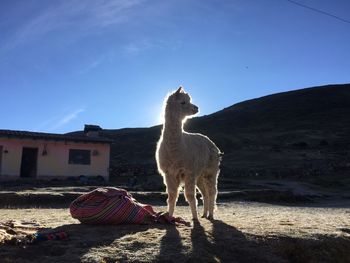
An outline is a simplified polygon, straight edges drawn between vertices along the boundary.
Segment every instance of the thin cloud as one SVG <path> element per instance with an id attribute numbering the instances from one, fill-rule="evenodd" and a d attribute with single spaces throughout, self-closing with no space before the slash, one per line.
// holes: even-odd
<path id="1" fill-rule="evenodd" d="M 48 130 L 53 131 L 64 126 L 73 120 L 77 118 L 79 114 L 85 111 L 85 109 L 81 108 L 82 109 L 75 110 L 75 111 L 68 114 L 64 116 L 53 126 Z"/>
<path id="2" fill-rule="evenodd" d="M 48 119 L 41 123 L 35 128 L 33 129 L 36 131 L 40 131 L 53 132 L 59 128 L 60 128 L 66 125 L 78 117 L 79 114 L 85 111 L 85 109 L 84 108 L 80 108 L 78 109 L 65 114 L 62 117 L 62 114 L 54 116 Z"/>
<path id="3" fill-rule="evenodd" d="M 103 56 L 101 57 L 100 57 L 91 62 L 77 72 L 80 74 L 85 74 L 96 68 L 100 65 L 105 61 L 105 57 Z"/>
<path id="4" fill-rule="evenodd" d="M 36 126 L 33 130 L 36 131 L 42 131 L 47 130 L 48 125 L 49 126 L 52 126 L 52 124 L 57 122 L 60 118 L 59 116 L 55 116 L 53 117 L 52 117 L 44 121 Z"/>
<path id="5" fill-rule="evenodd" d="M 182 43 L 181 41 L 177 41 L 173 42 L 161 40 L 152 40 L 146 39 L 146 40 L 135 42 L 130 43 L 123 47 L 126 54 L 135 55 L 141 53 L 141 52 L 153 49 L 165 49 L 173 51 L 175 51 L 181 48 L 182 47 Z"/>
<path id="6" fill-rule="evenodd" d="M 94 29 L 99 29 L 114 25 L 125 23 L 131 20 L 132 18 L 133 11 L 137 10 L 146 0 L 114 0 L 106 1 L 102 0 L 86 1 L 74 0 L 72 1 L 65 1 L 54 4 L 40 13 L 17 29 L 11 37 L 6 42 L 2 49 L 5 50 L 10 50 L 29 41 L 33 41 L 41 38 L 50 33 L 66 29 L 74 30 L 76 34 L 72 34 L 70 38 L 79 38 L 97 31 Z M 68 39 L 67 39 L 67 41 L 73 41 Z"/>

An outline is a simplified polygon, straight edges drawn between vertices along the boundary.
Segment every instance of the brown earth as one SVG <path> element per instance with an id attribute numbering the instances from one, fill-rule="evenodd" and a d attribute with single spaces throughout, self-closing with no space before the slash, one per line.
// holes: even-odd
<path id="1" fill-rule="evenodd" d="M 326 207 L 308 206 L 288 206 L 249 202 L 227 202 L 218 204 L 216 220 L 210 221 L 203 219 L 190 227 L 166 225 L 130 225 L 108 226 L 91 226 L 83 225 L 71 217 L 67 209 L 42 209 L 38 208 L 22 209 L 0 209 L 0 222 L 11 220 L 36 223 L 42 227 L 54 230 L 67 232 L 69 236 L 67 240 L 53 241 L 46 241 L 25 246 L 16 246 L 4 245 L 0 246 L 0 262 L 350 262 L 350 206 L 349 202 Z M 190 212 L 188 206 L 177 206 L 176 216 L 182 216 L 188 221 Z M 163 206 L 155 206 L 156 211 L 162 211 L 167 208 Z"/>

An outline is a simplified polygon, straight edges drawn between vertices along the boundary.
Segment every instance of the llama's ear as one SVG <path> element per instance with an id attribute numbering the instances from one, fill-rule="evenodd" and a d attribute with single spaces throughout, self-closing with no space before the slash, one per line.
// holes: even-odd
<path id="1" fill-rule="evenodd" d="M 175 93 L 177 94 L 185 92 L 184 91 L 182 86 L 181 85 Z"/>

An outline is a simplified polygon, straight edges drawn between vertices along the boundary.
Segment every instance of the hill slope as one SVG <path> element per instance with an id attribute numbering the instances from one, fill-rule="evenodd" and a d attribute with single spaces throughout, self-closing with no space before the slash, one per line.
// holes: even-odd
<path id="1" fill-rule="evenodd" d="M 350 84 L 344 85 L 331 85 L 304 89 L 271 95 L 260 98 L 242 102 L 205 117 L 194 119 L 186 125 L 187 130 L 193 131 L 204 132 L 213 138 L 226 154 L 223 163 L 224 170 L 228 170 L 227 175 L 272 175 L 276 177 L 295 176 L 299 177 L 322 175 L 339 174 L 350 168 L 350 139 L 348 135 L 350 131 Z"/>
<path id="2" fill-rule="evenodd" d="M 275 94 L 242 102 L 229 107 L 210 115 L 190 119 L 185 126 L 186 131 L 203 133 L 209 136 L 219 147 L 225 153 L 222 164 L 222 177 L 246 176 L 291 177 L 303 178 L 307 177 L 343 175 L 350 170 L 350 108 L 350 84 L 332 85 L 310 88 Z M 149 128 L 126 129 L 116 130 L 102 130 L 101 135 L 116 140 L 112 146 L 111 163 L 114 168 L 112 174 L 116 176 L 122 174 L 150 175 L 156 173 L 156 168 L 154 156 L 157 141 L 160 135 L 161 129 L 160 125 Z"/>

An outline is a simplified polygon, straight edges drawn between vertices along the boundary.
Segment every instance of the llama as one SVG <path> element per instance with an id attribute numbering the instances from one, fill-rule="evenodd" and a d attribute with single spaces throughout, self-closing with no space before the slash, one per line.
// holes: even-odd
<path id="1" fill-rule="evenodd" d="M 184 184 L 185 197 L 190 206 L 193 220 L 197 220 L 197 210 L 196 187 L 197 186 L 202 196 L 204 205 L 203 218 L 213 219 L 217 193 L 217 180 L 219 172 L 220 157 L 221 153 L 217 146 L 207 137 L 198 133 L 188 133 L 183 130 L 183 125 L 189 117 L 199 112 L 198 107 L 191 103 L 191 97 L 180 87 L 179 89 L 168 96 L 165 101 L 164 118 L 162 133 L 157 145 L 156 158 L 159 172 L 163 177 L 168 196 L 167 202 L 169 215 L 173 216 L 176 203 L 178 198 L 180 186 Z"/>

